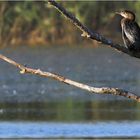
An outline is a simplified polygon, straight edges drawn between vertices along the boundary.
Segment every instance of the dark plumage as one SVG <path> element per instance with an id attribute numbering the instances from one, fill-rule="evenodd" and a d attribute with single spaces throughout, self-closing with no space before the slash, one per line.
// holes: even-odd
<path id="1" fill-rule="evenodd" d="M 140 29 L 139 25 L 135 22 L 135 15 L 134 13 L 130 11 L 125 10 L 123 11 L 119 12 L 121 13 L 117 13 L 119 14 L 124 18 L 121 20 L 122 36 L 125 46 L 126 47 L 131 51 L 140 51 Z"/>

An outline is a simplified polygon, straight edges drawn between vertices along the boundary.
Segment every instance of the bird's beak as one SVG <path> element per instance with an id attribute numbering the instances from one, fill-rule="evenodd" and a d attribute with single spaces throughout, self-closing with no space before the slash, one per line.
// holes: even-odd
<path id="1" fill-rule="evenodd" d="M 118 12 L 116 12 L 114 13 L 120 15 L 122 13 Z"/>

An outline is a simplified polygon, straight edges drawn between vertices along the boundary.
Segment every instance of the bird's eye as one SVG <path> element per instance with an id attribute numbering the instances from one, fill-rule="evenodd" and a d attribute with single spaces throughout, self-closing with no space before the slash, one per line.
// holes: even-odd
<path id="1" fill-rule="evenodd" d="M 123 12 L 122 10 L 122 14 L 125 14 L 124 10 Z"/>

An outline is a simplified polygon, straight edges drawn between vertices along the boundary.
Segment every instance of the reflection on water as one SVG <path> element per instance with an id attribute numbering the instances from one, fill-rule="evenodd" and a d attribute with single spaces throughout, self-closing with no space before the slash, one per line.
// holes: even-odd
<path id="1" fill-rule="evenodd" d="M 0 106 L 0 119 L 1 121 L 8 120 L 17 120 L 36 121 L 34 120 L 40 121 L 71 122 L 85 122 L 96 121 L 94 122 L 103 121 L 113 121 L 136 120 L 140 120 L 140 105 L 135 102 L 123 101 L 102 101 L 84 102 L 80 102 L 69 100 L 65 101 L 67 102 L 44 102 L 22 103 L 1 103 Z"/>
<path id="2" fill-rule="evenodd" d="M 87 124 L 95 122 L 99 127 L 98 123 L 102 122 L 110 124 L 110 120 L 116 123 L 117 129 L 121 125 L 120 121 L 125 122 L 125 125 L 131 127 L 127 121 L 135 122 L 136 120 L 139 124 L 140 118 L 140 104 L 134 101 L 126 99 L 123 97 L 107 95 L 98 95 L 90 94 L 87 92 L 64 84 L 53 80 L 32 75 L 27 74 L 23 75 L 19 74 L 19 71 L 14 67 L 0 60 L 1 67 L 0 72 L 0 127 L 4 127 L 4 121 L 15 121 L 15 128 L 19 127 L 17 121 L 29 121 L 50 122 L 49 127 L 52 125 L 58 125 L 58 122 L 63 124 L 72 123 L 76 125 L 75 128 L 79 127 L 79 129 L 82 127 L 86 129 L 82 129 L 78 134 L 79 137 L 87 130 L 89 132 L 88 126 L 84 127 L 76 123 L 87 123 Z M 119 53 L 108 48 L 98 47 L 100 48 L 80 47 L 55 47 L 47 48 L 43 47 L 37 48 L 32 48 L 22 47 L 16 49 L 10 48 L 1 50 L 2 53 L 27 66 L 56 73 L 80 82 L 80 81 L 89 85 L 99 87 L 106 86 L 122 88 L 133 92 L 139 95 L 140 87 L 140 75 L 139 68 L 140 70 L 139 60 Z M 136 129 L 135 129 L 123 136 L 134 136 L 135 134 L 140 137 L 140 132 L 136 133 Z M 109 133 L 104 133 L 104 136 L 113 136 L 114 131 Z M 70 131 L 70 137 L 75 136 L 75 131 Z M 55 128 L 52 134 L 61 134 Z M 134 123 L 132 128 L 137 128 L 136 122 Z M 86 137 L 91 136 L 91 133 L 86 133 Z M 22 137 L 22 133 L 19 133 L 17 137 Z M 103 130 L 107 131 L 108 127 L 104 127 Z M 31 138 L 35 136 L 30 133 Z M 43 131 L 45 136 L 45 126 Z M 10 128 L 12 126 L 8 124 Z M 59 125 L 63 128 L 63 125 Z M 67 136 L 65 133 L 63 136 Z M 95 130 L 95 135 L 97 135 Z M 131 132 L 135 131 L 135 133 Z"/>

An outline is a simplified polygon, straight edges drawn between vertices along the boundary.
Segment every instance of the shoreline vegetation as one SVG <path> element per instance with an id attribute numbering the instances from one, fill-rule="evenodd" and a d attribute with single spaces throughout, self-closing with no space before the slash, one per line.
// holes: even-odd
<path id="1" fill-rule="evenodd" d="M 32 46 L 43 45 L 60 44 L 58 45 L 67 44 L 77 44 L 82 42 L 89 43 L 91 42 L 81 37 L 79 31 L 60 14 L 57 10 L 53 9 L 47 5 L 47 1 L 4 1 L 0 3 L 0 46 L 15 45 L 17 46 L 24 45 Z M 134 11 L 137 16 L 140 11 L 140 1 L 131 2 L 133 1 L 126 1 L 116 2 L 118 1 L 111 2 L 97 1 L 89 2 L 79 1 L 81 2 L 70 1 L 68 2 L 64 1 L 60 3 L 67 9 L 75 15 L 84 24 L 92 30 L 92 29 L 96 31 L 101 33 L 106 36 L 117 41 L 121 40 L 120 17 L 115 15 L 114 12 L 124 8 Z M 140 17 L 136 16 L 138 21 L 140 21 Z M 90 41 L 94 44 L 98 43 L 95 41 Z"/>

